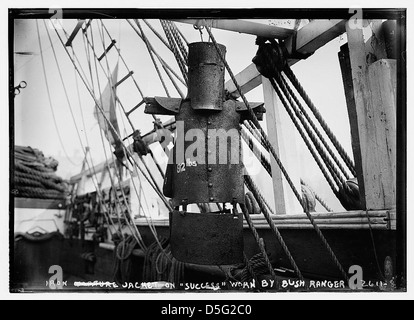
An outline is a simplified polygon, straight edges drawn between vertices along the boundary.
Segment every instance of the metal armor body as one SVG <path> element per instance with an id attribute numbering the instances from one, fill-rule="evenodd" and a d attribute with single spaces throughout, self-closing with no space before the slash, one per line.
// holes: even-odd
<path id="1" fill-rule="evenodd" d="M 188 101 L 183 103 L 180 110 L 180 114 L 176 116 L 177 134 L 176 143 L 172 151 L 173 163 L 168 165 L 164 189 L 164 193 L 171 198 L 173 206 L 185 205 L 193 203 L 209 203 L 213 202 L 222 203 L 244 203 L 243 169 L 239 128 L 240 120 L 240 115 L 236 110 L 234 101 L 228 100 L 223 105 L 223 110 L 219 112 L 207 112 L 193 109 Z M 192 135 L 191 132 L 200 132 L 196 135 Z M 190 141 L 185 141 L 191 137 L 195 139 Z M 228 154 L 223 156 L 223 151 Z M 166 192 L 167 188 L 171 192 Z"/>
<path id="2" fill-rule="evenodd" d="M 170 236 L 171 252 L 176 259 L 183 262 L 198 264 L 225 265 L 243 262 L 243 219 L 241 213 L 228 209 L 215 212 L 186 212 L 188 204 L 214 204 L 209 208 L 216 208 L 217 203 L 233 204 L 235 209 L 237 203 L 244 203 L 244 188 L 242 155 L 240 133 L 240 123 L 245 120 L 248 112 L 243 102 L 232 100 L 225 101 L 224 78 L 224 65 L 213 44 L 206 42 L 189 44 L 188 69 L 188 93 L 186 99 L 166 98 L 146 98 L 146 113 L 175 115 L 176 123 L 176 131 L 175 144 L 169 155 L 163 190 L 164 195 L 170 198 L 174 209 L 170 214 Z M 263 113 L 262 103 L 252 103 L 259 116 Z M 222 45 L 218 45 L 224 58 L 226 48 Z M 183 206 L 180 212 L 178 206 Z"/>

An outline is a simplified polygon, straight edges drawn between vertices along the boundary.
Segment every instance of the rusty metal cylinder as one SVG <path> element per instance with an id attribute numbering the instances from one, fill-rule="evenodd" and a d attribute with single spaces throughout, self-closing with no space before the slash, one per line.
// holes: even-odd
<path id="1" fill-rule="evenodd" d="M 196 109 L 213 110 L 222 110 L 224 98 L 224 81 L 225 67 L 213 43 L 207 42 L 197 42 L 189 44 L 188 67 L 188 98 L 190 99 L 192 108 Z M 218 44 L 218 47 L 223 57 L 225 57 L 226 49 L 225 45 Z"/>

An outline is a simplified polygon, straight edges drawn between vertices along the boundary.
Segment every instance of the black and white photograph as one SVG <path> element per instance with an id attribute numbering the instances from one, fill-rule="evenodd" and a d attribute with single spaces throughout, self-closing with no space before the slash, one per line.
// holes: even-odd
<path id="1" fill-rule="evenodd" d="M 8 274 L 8 292 L 13 299 L 71 294 L 110 296 L 118 294 L 136 299 L 144 296 L 215 299 L 248 295 L 254 299 L 286 299 L 286 295 L 303 296 L 314 293 L 326 296 L 364 294 L 382 299 L 382 295 L 407 293 L 407 232 L 407 84 L 407 8 L 340 7 L 328 8 L 257 6 L 253 2 L 247 7 L 228 8 L 208 7 L 105 7 L 84 8 L 32 6 L 8 8 L 8 115 L 9 175 L 7 235 L 9 263 L 3 273 Z M 165 304 L 157 314 L 195 317 L 204 315 L 251 314 L 253 306 L 245 304 L 228 306 L 209 304 L 200 309 Z"/>

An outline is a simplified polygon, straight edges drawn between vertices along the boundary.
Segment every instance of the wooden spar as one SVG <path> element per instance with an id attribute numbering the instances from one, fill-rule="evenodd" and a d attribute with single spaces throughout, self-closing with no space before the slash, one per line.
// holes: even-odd
<path id="1" fill-rule="evenodd" d="M 395 210 L 379 210 L 375 211 L 351 211 L 343 213 L 316 213 L 312 214 L 317 225 L 322 229 L 369 229 L 370 225 L 372 229 L 395 230 Z M 314 229 L 308 218 L 304 214 L 296 214 L 294 215 L 272 215 L 272 219 L 276 226 L 281 229 Z M 260 214 L 250 216 L 256 228 L 261 229 L 269 229 L 270 227 L 265 217 L 261 214 Z M 169 227 L 169 218 L 164 218 L 162 219 L 152 219 L 151 223 L 156 227 Z M 139 218 L 134 220 L 137 226 L 146 226 L 149 222 L 144 218 Z M 244 228 L 249 228 L 245 220 L 243 223 Z"/>
<path id="2" fill-rule="evenodd" d="M 184 20 L 172 20 L 177 22 L 190 24 L 199 27 L 210 27 L 230 31 L 260 36 L 270 38 L 284 39 L 293 34 L 294 30 L 252 21 L 253 20 L 233 19 L 229 20 L 225 19 L 186 19 Z"/>
<path id="3" fill-rule="evenodd" d="M 348 104 L 349 113 L 353 115 L 350 120 L 353 145 L 360 144 L 353 148 L 355 158 L 361 161 L 361 167 L 359 171 L 358 181 L 360 186 L 360 195 L 365 202 L 366 210 L 394 208 L 396 203 L 396 81 L 396 61 L 392 59 L 383 59 L 375 61 L 376 59 L 371 46 L 366 47 L 362 28 L 351 28 L 347 25 L 347 30 L 349 53 L 349 63 L 352 79 L 353 103 Z M 367 53 L 366 49 L 371 49 Z"/>
<path id="4" fill-rule="evenodd" d="M 347 20 L 314 20 L 302 28 L 297 31 L 296 40 L 296 52 L 304 54 L 314 52 L 336 37 L 344 33 L 345 31 L 345 24 Z M 246 93 L 255 88 L 261 84 L 261 75 L 254 64 L 251 64 L 235 76 L 244 93 Z M 236 98 L 240 96 L 231 79 L 225 83 L 226 89 Z M 295 38 L 291 36 L 285 40 L 288 50 L 292 50 L 292 44 Z M 291 66 L 298 62 L 298 59 L 289 59 L 287 63 Z"/>
<path id="5" fill-rule="evenodd" d="M 105 161 L 98 164 L 94 167 L 87 170 L 84 170 L 80 173 L 71 177 L 70 180 L 71 184 L 75 183 L 80 180 L 84 176 L 89 177 L 96 173 L 98 173 L 109 167 L 110 168 L 114 166 L 116 162 L 111 159 L 107 162 Z M 158 131 L 154 130 L 145 135 L 141 137 L 145 144 L 149 145 L 160 140 L 157 139 L 157 132 Z M 174 130 L 174 124 L 175 122 L 173 118 L 170 119 L 163 124 L 163 127 L 170 130 Z M 132 145 L 125 147 L 133 154 Z"/>
<path id="6" fill-rule="evenodd" d="M 296 48 L 296 52 L 300 54 L 311 54 L 338 36 L 345 32 L 345 25 L 348 20 L 340 19 L 322 19 L 318 20 L 315 20 L 306 25 L 297 32 L 296 39 L 296 46 L 294 46 L 295 38 L 291 36 L 284 42 L 289 54 L 294 54 L 294 48 Z M 299 59 L 291 59 L 288 64 L 291 65 L 299 61 Z"/>
<path id="7" fill-rule="evenodd" d="M 77 34 L 86 20 L 84 19 L 80 19 L 82 20 L 78 20 L 77 24 L 69 37 L 65 45 L 66 46 L 71 46 L 74 39 Z"/>
<path id="8" fill-rule="evenodd" d="M 297 190 L 300 190 L 300 167 L 299 158 L 297 157 L 296 130 L 287 113 L 283 109 L 282 104 L 275 92 L 270 82 L 267 78 L 262 78 L 264 101 L 266 108 L 266 121 L 269 140 L 289 174 Z M 301 212 L 301 206 L 299 202 L 296 198 L 280 169 L 274 157 L 270 157 L 272 174 L 274 203 L 275 203 L 275 214 L 285 214 L 291 212 Z"/>

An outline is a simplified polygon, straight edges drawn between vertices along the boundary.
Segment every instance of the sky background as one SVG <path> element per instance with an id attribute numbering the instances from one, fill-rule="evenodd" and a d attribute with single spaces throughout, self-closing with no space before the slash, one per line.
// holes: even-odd
<path id="1" fill-rule="evenodd" d="M 93 114 L 95 102 L 79 77 L 75 78 L 75 69 L 66 52 L 49 21 L 37 20 L 15 20 L 15 70 L 14 76 L 16 85 L 23 80 L 27 82 L 27 87 L 15 98 L 14 121 L 15 144 L 36 148 L 59 161 L 57 174 L 67 179 L 80 172 L 81 165 L 84 155 L 82 147 L 89 145 L 92 158 L 90 165 L 96 165 L 105 160 L 105 148 L 107 158 L 112 157 L 107 142 L 102 142 L 99 126 Z M 352 158 L 349 123 L 338 57 L 339 46 L 345 42 L 344 36 L 335 39 L 320 49 L 307 59 L 295 64 L 292 68 L 298 78 L 332 130 Z M 129 23 L 124 20 L 103 19 L 103 23 L 121 50 L 121 54 L 129 69 L 134 71 L 134 77 L 144 96 L 167 96 L 161 84 L 144 43 L 137 35 Z M 213 33 L 217 41 L 227 47 L 226 59 L 235 75 L 249 65 L 257 50 L 255 43 L 256 36 L 213 29 Z M 300 176 L 335 210 L 340 212 L 343 208 L 333 194 L 299 135 L 295 131 L 294 136 L 288 138 L 293 147 L 297 142 Z M 126 111 L 141 101 L 141 95 L 130 77 L 117 88 L 117 93 Z M 114 68 L 118 60 L 117 52 L 113 48 L 101 62 L 106 72 L 98 65 L 98 78 L 92 63 L 96 95 L 107 83 L 105 73 Z M 180 73 L 172 53 L 168 51 L 158 38 L 141 22 L 144 32 L 159 55 L 175 70 Z M 84 40 L 79 32 L 73 42 L 73 48 L 81 70 L 91 84 Z M 92 24 L 95 52 L 99 56 L 111 41 L 96 19 Z M 135 127 L 146 133 L 153 128 L 151 115 L 144 114 L 142 108 L 131 114 L 130 118 Z M 204 30 L 202 35 L 189 24 L 176 23 L 189 42 L 208 41 L 208 33 Z M 273 190 L 267 187 L 273 182 L 264 171 L 256 179 L 269 202 L 273 203 Z M 132 133 L 131 129 L 118 104 L 118 120 L 122 137 Z M 260 86 L 245 95 L 249 101 L 263 101 L 263 90 Z M 69 35 L 76 24 L 76 20 L 62 20 L 63 28 Z M 271 22 L 282 27 L 292 28 L 293 21 L 282 20 L 276 21 Z M 120 59 L 119 64 L 119 80 L 129 72 Z M 52 105 L 49 103 L 42 63 L 42 54 L 45 64 L 45 69 Z M 158 20 L 147 20 L 151 25 L 163 34 Z M 168 83 L 168 89 L 172 97 L 180 97 L 172 85 Z M 59 30 L 62 40 L 67 42 L 63 30 Z M 69 99 L 68 103 L 61 76 Z M 182 86 L 182 91 L 186 95 L 186 88 Z M 160 116 L 165 121 L 170 117 Z M 58 62 L 60 73 L 55 60 L 55 55 Z M 42 50 L 40 54 L 39 36 Z M 226 71 L 226 81 L 230 79 Z M 164 73 L 164 79 L 168 80 Z"/>

